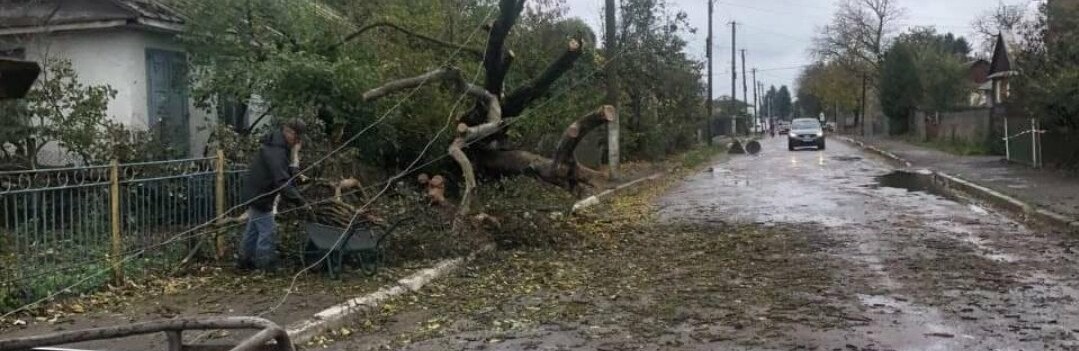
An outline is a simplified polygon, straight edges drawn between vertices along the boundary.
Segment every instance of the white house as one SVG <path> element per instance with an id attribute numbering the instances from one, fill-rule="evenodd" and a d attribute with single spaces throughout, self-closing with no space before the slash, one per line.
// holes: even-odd
<path id="1" fill-rule="evenodd" d="M 144 129 L 152 127 L 166 137 L 166 141 L 194 156 L 201 156 L 209 134 L 202 128 L 213 114 L 195 107 L 190 97 L 187 76 L 187 58 L 176 36 L 183 29 L 184 20 L 177 12 L 153 0 L 18 0 L 0 2 L 0 56 L 10 56 L 42 63 L 49 57 L 69 59 L 82 84 L 93 85 L 107 84 L 118 92 L 108 106 L 108 115 L 130 127 Z M 246 118 L 241 117 L 236 123 L 246 123 Z M 61 163 L 65 160 L 41 160 Z"/>

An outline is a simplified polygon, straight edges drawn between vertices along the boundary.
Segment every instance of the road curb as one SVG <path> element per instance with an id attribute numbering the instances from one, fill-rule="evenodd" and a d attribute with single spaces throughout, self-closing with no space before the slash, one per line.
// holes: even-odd
<path id="1" fill-rule="evenodd" d="M 946 187 L 959 189 L 964 192 L 990 202 L 1027 220 L 1034 220 L 1074 231 L 1079 230 L 1079 219 L 1072 218 L 1028 203 L 965 179 L 936 170 L 926 168 L 931 172 L 933 181 Z M 912 163 L 895 154 L 868 144 L 856 139 L 848 137 L 837 137 L 841 140 L 856 145 L 861 148 L 878 154 L 908 167 L 913 167 Z"/>
<path id="2" fill-rule="evenodd" d="M 838 136 L 837 138 L 848 143 L 856 145 L 863 149 L 866 149 L 900 164 L 908 168 L 913 167 L 912 163 L 895 154 L 890 152 L 865 143 L 859 140 L 843 136 Z"/>
<path id="3" fill-rule="evenodd" d="M 644 182 L 657 180 L 667 175 L 667 172 L 659 172 L 649 176 L 636 179 L 632 181 L 619 185 L 614 188 L 606 190 L 598 194 L 590 196 L 573 204 L 570 213 L 576 213 L 584 209 L 600 204 L 604 198 L 608 197 L 616 192 Z"/>
<path id="4" fill-rule="evenodd" d="M 349 318 L 357 313 L 374 310 L 382 303 L 392 298 L 420 290 L 424 286 L 434 280 L 442 277 L 457 270 L 464 264 L 471 261 L 480 254 L 493 250 L 495 245 L 487 245 L 467 256 L 444 260 L 432 267 L 418 271 L 407 277 L 400 279 L 392 286 L 381 288 L 377 291 L 366 295 L 354 298 L 333 306 L 314 314 L 311 318 L 292 323 L 285 329 L 294 344 L 299 345 L 305 344 L 321 333 L 341 326 L 347 323 Z"/>

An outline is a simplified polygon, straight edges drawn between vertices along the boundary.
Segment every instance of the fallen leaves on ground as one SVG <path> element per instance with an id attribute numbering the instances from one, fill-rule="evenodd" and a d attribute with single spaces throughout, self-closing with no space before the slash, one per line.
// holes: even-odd
<path id="1" fill-rule="evenodd" d="M 698 226 L 658 224 L 653 217 L 652 201 L 676 180 L 669 179 L 642 186 L 616 197 L 613 202 L 569 219 L 562 235 L 573 243 L 541 247 L 517 247 L 480 258 L 451 278 L 434 282 L 419 294 L 396 299 L 363 320 L 361 327 L 369 335 L 393 336 L 381 346 L 394 348 L 453 335 L 458 339 L 492 342 L 526 337 L 543 328 L 564 328 L 593 339 L 612 340 L 626 335 L 639 337 L 632 342 L 654 342 L 682 329 L 687 340 L 699 339 L 706 343 L 729 339 L 728 334 L 751 329 L 763 334 L 776 333 L 785 322 L 832 327 L 849 324 L 845 311 L 799 291 L 827 292 L 844 286 L 829 265 L 837 265 L 815 249 L 829 244 L 823 235 L 807 235 L 796 231 L 748 226 Z M 427 317 L 413 323 L 406 317 L 415 314 Z"/>

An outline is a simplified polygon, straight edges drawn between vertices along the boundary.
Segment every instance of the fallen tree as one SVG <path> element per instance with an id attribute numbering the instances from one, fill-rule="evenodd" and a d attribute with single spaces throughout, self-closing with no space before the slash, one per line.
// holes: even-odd
<path id="1" fill-rule="evenodd" d="M 571 191 L 579 190 L 581 184 L 598 187 L 608 179 L 604 173 L 590 169 L 578 163 L 573 154 L 581 139 L 591 131 L 615 119 L 614 106 L 604 106 L 583 116 L 566 128 L 552 156 L 548 157 L 527 151 L 506 148 L 507 130 L 528 106 L 546 94 L 554 82 L 573 67 L 575 61 L 580 57 L 585 44 L 581 38 L 570 39 L 565 51 L 546 68 L 543 73 L 508 93 L 504 93 L 506 76 L 514 59 L 513 52 L 505 47 L 506 39 L 524 7 L 525 0 L 500 0 L 499 5 L 499 16 L 494 22 L 484 26 L 488 33 L 487 45 L 483 52 L 482 60 L 485 76 L 483 87 L 464 80 L 459 70 L 452 67 L 441 67 L 417 76 L 395 80 L 366 91 L 361 98 L 367 103 L 397 92 L 440 81 L 445 83 L 452 91 L 467 95 L 476 100 L 475 108 L 457 118 L 456 135 L 446 150 L 460 168 L 464 185 L 458 210 L 459 219 L 469 214 L 471 193 L 476 186 L 476 171 L 498 176 L 515 175 L 528 175 L 563 187 Z M 388 27 L 418 38 L 430 38 L 392 23 L 379 23 L 379 27 Z M 346 37 L 346 41 L 357 37 L 373 28 L 369 25 Z M 467 46 L 451 43 L 439 42 L 444 46 L 462 48 Z"/>

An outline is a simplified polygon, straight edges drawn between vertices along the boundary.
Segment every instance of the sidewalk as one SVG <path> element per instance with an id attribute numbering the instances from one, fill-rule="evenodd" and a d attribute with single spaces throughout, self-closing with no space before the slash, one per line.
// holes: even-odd
<path id="1" fill-rule="evenodd" d="M 866 138 L 849 136 L 865 143 L 890 152 L 909 162 L 916 168 L 928 168 L 962 178 L 1018 199 L 1034 206 L 1073 218 L 1079 218 L 1079 177 L 1074 176 L 1051 170 L 1040 170 L 1004 161 L 1002 156 L 961 156 L 892 139 L 880 138 Z"/>

